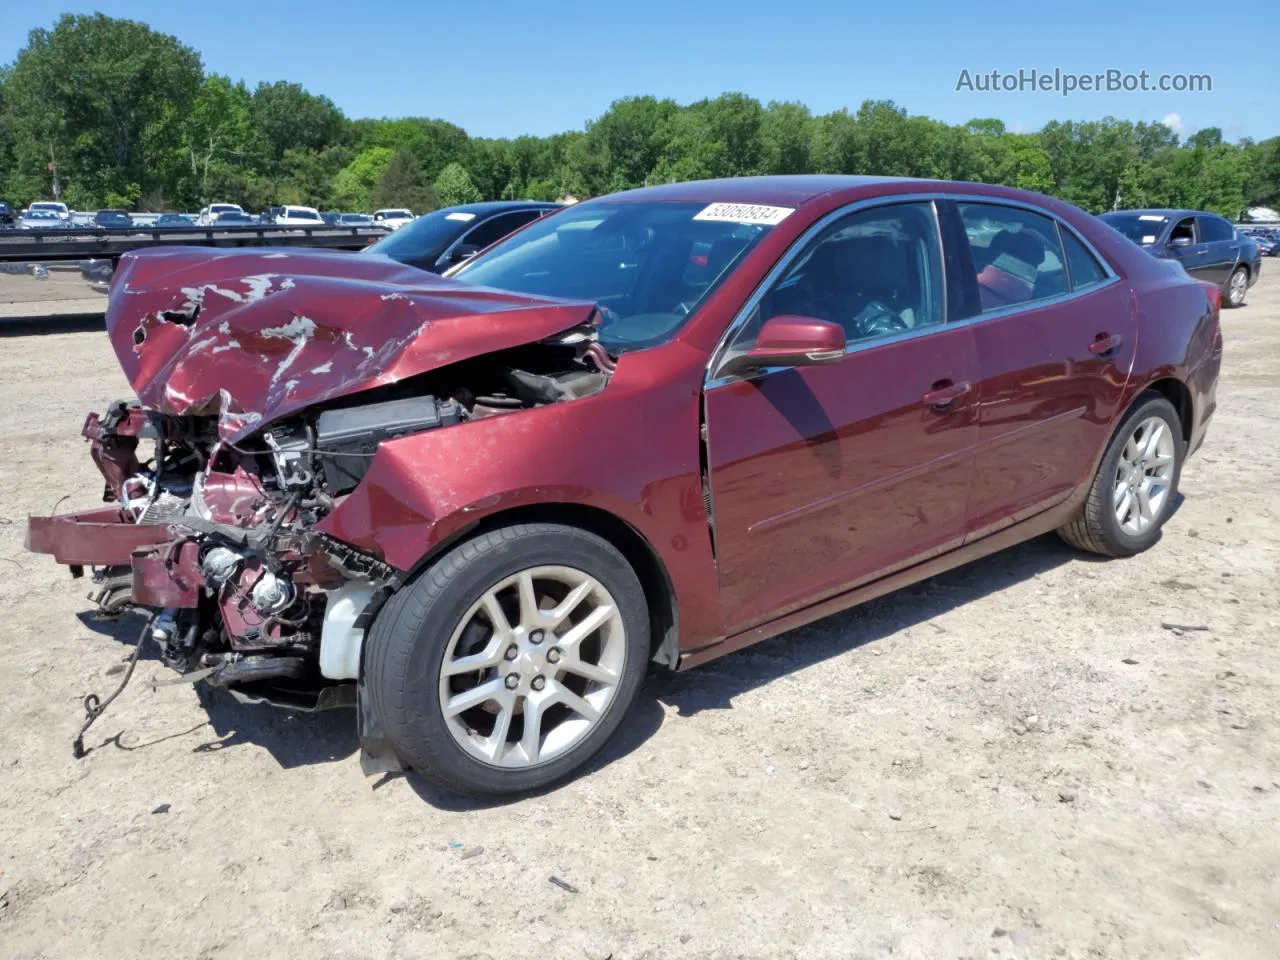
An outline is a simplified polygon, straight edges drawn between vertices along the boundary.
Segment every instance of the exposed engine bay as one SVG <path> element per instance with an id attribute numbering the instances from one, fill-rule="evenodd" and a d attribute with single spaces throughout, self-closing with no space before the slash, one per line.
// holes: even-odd
<path id="1" fill-rule="evenodd" d="M 28 519 L 27 547 L 66 564 L 77 578 L 91 570 L 99 615 L 145 612 L 150 619 L 121 687 L 104 700 L 86 698 L 86 729 L 124 686 L 143 643 L 157 643 L 163 660 L 187 681 L 204 681 L 245 699 L 310 710 L 356 702 L 364 633 L 388 595 L 408 576 L 416 549 L 404 524 L 406 490 L 387 490 L 385 474 L 405 476 L 401 457 L 431 443 L 429 434 L 593 396 L 608 385 L 616 366 L 597 338 L 599 311 L 594 303 L 537 298 L 458 283 L 381 258 L 310 251 L 223 251 L 172 247 L 124 254 L 112 279 L 106 318 L 108 337 L 139 400 L 116 402 L 104 415 L 90 414 L 81 430 L 104 483 L 104 508 Z M 401 530 L 398 555 L 390 562 L 376 535 Z M 364 478 L 382 470 L 376 494 Z"/>
<path id="2" fill-rule="evenodd" d="M 593 394 L 608 384 L 611 362 L 592 340 L 577 334 L 476 359 L 358 394 L 273 424 L 237 444 L 219 437 L 216 418 L 161 414 L 121 401 L 102 416 L 90 415 L 83 430 L 105 482 L 103 501 L 119 505 L 121 521 L 165 531 L 162 541 L 137 547 L 127 565 L 100 565 L 93 570 L 97 608 L 107 616 L 135 606 L 156 611 L 149 638 L 159 645 L 163 661 L 187 677 L 230 689 L 242 697 L 306 709 L 352 702 L 332 685 L 358 678 L 361 639 L 374 611 L 401 574 L 376 558 L 314 531 L 314 526 L 361 480 L 379 445 L 402 437 Z"/>

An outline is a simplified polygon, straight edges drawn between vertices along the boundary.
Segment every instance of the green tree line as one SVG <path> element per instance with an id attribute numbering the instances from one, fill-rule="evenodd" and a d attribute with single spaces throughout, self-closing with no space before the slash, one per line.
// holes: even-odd
<path id="1" fill-rule="evenodd" d="M 64 15 L 49 29 L 34 29 L 13 63 L 0 68 L 0 197 L 18 205 L 52 197 L 55 173 L 62 197 L 73 208 L 193 209 L 211 201 L 232 201 L 255 210 L 277 203 L 300 203 L 331 210 L 407 206 L 418 212 L 477 199 L 584 197 L 655 183 L 698 178 L 809 172 L 883 174 L 991 182 L 1049 193 L 1094 212 L 1120 207 L 1167 206 L 1209 209 L 1234 218 L 1252 204 L 1280 205 L 1280 137 L 1227 143 L 1218 129 L 1204 129 L 1183 140 L 1165 125 L 1115 119 L 1051 122 L 1035 133 L 1012 133 L 996 118 L 952 125 L 909 113 L 891 101 L 865 101 L 857 109 L 815 115 L 801 103 L 762 103 L 738 92 L 686 104 L 642 95 L 620 99 L 582 129 L 543 137 L 479 138 L 442 119 L 351 119 L 329 100 L 284 80 L 255 87 L 205 70 L 198 51 L 142 23 L 98 15 Z"/>

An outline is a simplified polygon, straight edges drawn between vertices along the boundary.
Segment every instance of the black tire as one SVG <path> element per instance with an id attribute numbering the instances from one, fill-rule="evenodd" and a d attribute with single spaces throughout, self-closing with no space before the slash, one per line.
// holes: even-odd
<path id="1" fill-rule="evenodd" d="M 1057 531 L 1061 538 L 1078 549 L 1109 557 L 1126 557 L 1145 551 L 1158 540 L 1164 523 L 1170 514 L 1176 501 L 1181 470 L 1185 457 L 1185 443 L 1180 417 L 1168 399 L 1154 394 L 1146 394 L 1135 403 L 1121 421 L 1114 434 L 1091 485 L 1086 501 L 1077 517 Z M 1170 487 L 1159 514 L 1149 528 L 1140 534 L 1133 534 L 1122 529 L 1112 502 L 1114 482 L 1124 448 L 1131 435 L 1142 421 L 1153 416 L 1163 418 L 1172 435 L 1174 442 L 1174 468 Z"/>
<path id="2" fill-rule="evenodd" d="M 1222 302 L 1226 307 L 1237 308 L 1244 305 L 1248 287 L 1248 268 L 1239 264 L 1232 272 L 1222 292 Z M 1237 293 L 1237 276 L 1243 276 L 1243 282 L 1239 284 Z"/>
<path id="3" fill-rule="evenodd" d="M 622 554 L 603 538 L 577 527 L 547 523 L 512 525 L 483 533 L 451 549 L 392 596 L 373 622 L 365 650 L 364 681 L 371 703 L 400 759 L 426 778 L 446 788 L 478 796 L 498 796 L 530 792 L 561 781 L 580 769 L 612 736 L 635 699 L 646 672 L 650 649 L 648 609 L 641 582 Z M 447 645 L 460 620 L 487 589 L 522 570 L 543 565 L 564 565 L 586 572 L 600 582 L 614 598 L 625 629 L 625 660 L 615 695 L 590 732 L 564 754 L 539 765 L 519 768 L 498 768 L 472 756 L 457 743 L 447 727 L 438 696 L 442 664 Z"/>

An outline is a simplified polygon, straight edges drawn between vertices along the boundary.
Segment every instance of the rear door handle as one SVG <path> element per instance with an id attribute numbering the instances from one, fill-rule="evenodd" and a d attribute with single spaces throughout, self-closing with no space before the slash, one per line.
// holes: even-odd
<path id="1" fill-rule="evenodd" d="M 946 412 L 953 406 L 956 401 L 970 390 L 972 384 L 966 383 L 957 384 L 949 380 L 942 380 L 935 383 L 930 391 L 922 396 L 922 403 L 937 412 Z"/>
<path id="2" fill-rule="evenodd" d="M 1123 343 L 1123 338 L 1119 335 L 1101 334 L 1089 346 L 1089 350 L 1098 357 L 1107 358 L 1116 352 Z"/>

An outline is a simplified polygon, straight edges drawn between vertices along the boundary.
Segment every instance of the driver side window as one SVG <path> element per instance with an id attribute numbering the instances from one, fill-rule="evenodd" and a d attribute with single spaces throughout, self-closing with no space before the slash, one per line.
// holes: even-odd
<path id="1" fill-rule="evenodd" d="M 1183 239 L 1192 244 L 1196 243 L 1195 232 L 1195 217 L 1187 217 L 1177 223 L 1172 229 L 1169 236 L 1169 242 L 1179 239 Z"/>
<path id="2" fill-rule="evenodd" d="M 837 221 L 812 240 L 765 295 L 743 334 L 753 342 L 762 323 L 779 315 L 799 315 L 833 322 L 843 327 L 847 345 L 941 324 L 944 318 L 941 257 L 933 203 L 919 202 L 877 207 L 853 213 Z M 751 345 L 738 340 L 736 350 Z"/>

